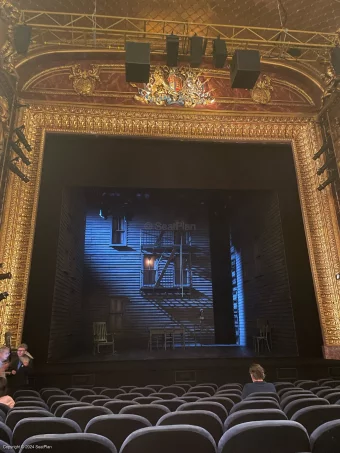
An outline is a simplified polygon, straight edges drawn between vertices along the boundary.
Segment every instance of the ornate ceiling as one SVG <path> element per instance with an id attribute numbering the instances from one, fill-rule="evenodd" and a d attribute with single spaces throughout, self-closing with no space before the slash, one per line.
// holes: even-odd
<path id="1" fill-rule="evenodd" d="M 96 10 L 97 14 L 164 20 L 196 22 L 208 24 L 227 24 L 278 28 L 282 26 L 291 29 L 296 29 L 329 32 L 334 32 L 340 27 L 340 0 L 76 0 L 17 0 L 20 9 L 31 9 L 57 12 L 92 13 Z"/>

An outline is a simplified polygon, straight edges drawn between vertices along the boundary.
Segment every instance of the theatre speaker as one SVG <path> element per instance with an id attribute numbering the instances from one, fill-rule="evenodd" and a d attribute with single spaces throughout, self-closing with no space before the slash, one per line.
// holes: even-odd
<path id="1" fill-rule="evenodd" d="M 197 36 L 192 36 L 190 39 L 190 65 L 193 67 L 199 67 L 202 61 L 203 53 L 203 37 Z"/>
<path id="2" fill-rule="evenodd" d="M 332 65 L 334 69 L 336 76 L 339 76 L 340 74 L 340 47 L 336 47 L 332 49 L 331 55 L 331 59 Z"/>
<path id="3" fill-rule="evenodd" d="M 176 67 L 178 62 L 179 42 L 179 37 L 175 35 L 171 34 L 166 37 L 167 62 L 167 66 L 172 67 Z"/>
<path id="4" fill-rule="evenodd" d="M 130 42 L 126 42 L 125 51 L 126 49 L 126 57 L 125 61 L 126 73 L 126 82 L 144 83 L 148 83 L 150 74 L 150 43 Z"/>
<path id="5" fill-rule="evenodd" d="M 234 54 L 232 59 L 230 71 L 231 87 L 234 88 L 252 89 L 254 86 L 260 74 L 260 55 L 258 51 L 254 50 L 236 50 Z"/>
<path id="6" fill-rule="evenodd" d="M 23 55 L 27 53 L 28 51 L 31 40 L 32 29 L 31 27 L 24 24 L 20 24 L 22 25 L 17 25 L 14 29 L 14 46 L 17 53 Z"/>
<path id="7" fill-rule="evenodd" d="M 225 62 L 227 58 L 227 49 L 225 41 L 222 40 L 218 38 L 213 40 L 213 61 L 215 68 L 223 68 L 225 64 Z"/>

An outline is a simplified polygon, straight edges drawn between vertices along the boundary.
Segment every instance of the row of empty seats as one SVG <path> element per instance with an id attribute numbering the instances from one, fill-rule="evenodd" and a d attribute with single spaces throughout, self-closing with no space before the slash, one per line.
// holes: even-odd
<path id="1" fill-rule="evenodd" d="M 30 448 L 29 445 L 51 445 L 54 451 L 65 451 L 65 441 L 69 446 L 67 451 L 94 451 L 140 453 L 154 450 L 153 444 L 161 445 L 162 453 L 176 449 L 177 453 L 192 451 L 199 452 L 244 453 L 270 452 L 281 453 L 302 453 L 312 451 L 316 453 L 340 453 L 340 386 L 340 382 L 333 380 L 299 381 L 293 383 L 275 383 L 277 393 L 254 393 L 242 400 L 242 384 L 226 384 L 220 387 L 215 384 L 161 386 L 153 385 L 142 387 L 125 386 L 113 389 L 101 387 L 90 389 L 68 389 L 48 388 L 38 391 L 30 390 L 19 390 L 14 394 L 15 404 L 14 409 L 0 406 L 0 440 L 6 443 L 4 448 L 9 449 L 11 444 L 18 451 Z M 80 446 L 79 442 L 85 442 L 87 447 Z"/>

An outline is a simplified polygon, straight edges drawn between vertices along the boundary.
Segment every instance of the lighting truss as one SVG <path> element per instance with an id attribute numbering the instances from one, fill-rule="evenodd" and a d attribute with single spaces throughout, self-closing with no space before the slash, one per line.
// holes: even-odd
<path id="1" fill-rule="evenodd" d="M 31 50 L 49 47 L 88 48 L 111 49 L 117 51 L 124 50 L 126 41 L 130 40 L 145 42 L 150 42 L 152 53 L 166 53 L 166 36 L 172 33 L 180 37 L 180 55 L 188 55 L 190 46 L 190 37 L 196 34 L 206 39 L 207 43 L 206 55 L 212 55 L 212 42 L 217 36 L 226 41 L 229 54 L 236 49 L 255 49 L 260 51 L 262 57 L 313 63 L 320 60 L 329 60 L 329 52 L 339 41 L 339 35 L 335 33 L 328 33 L 300 30 L 291 30 L 284 28 L 268 28 L 196 23 L 160 20 L 101 15 L 22 10 L 20 20 L 33 28 Z"/>

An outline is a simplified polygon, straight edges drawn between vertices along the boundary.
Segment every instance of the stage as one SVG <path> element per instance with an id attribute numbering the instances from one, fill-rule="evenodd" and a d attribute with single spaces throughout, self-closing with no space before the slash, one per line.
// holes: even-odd
<path id="1" fill-rule="evenodd" d="M 186 382 L 192 384 L 206 382 L 213 382 L 220 384 L 227 382 L 248 382 L 248 368 L 254 362 L 259 363 L 265 368 L 268 381 L 293 381 L 299 379 L 316 379 L 330 376 L 336 378 L 340 378 L 340 361 L 312 357 L 308 358 L 282 356 L 271 354 L 255 355 L 253 350 L 245 347 L 231 346 L 203 346 L 183 349 L 150 351 L 140 350 L 110 354 L 100 354 L 96 355 L 84 354 L 57 362 L 43 364 L 35 366 L 35 384 L 39 387 L 50 385 L 62 387 L 78 386 L 80 387 L 99 386 L 117 387 L 121 385 L 133 385 L 162 384 L 167 385 L 177 382 Z"/>

